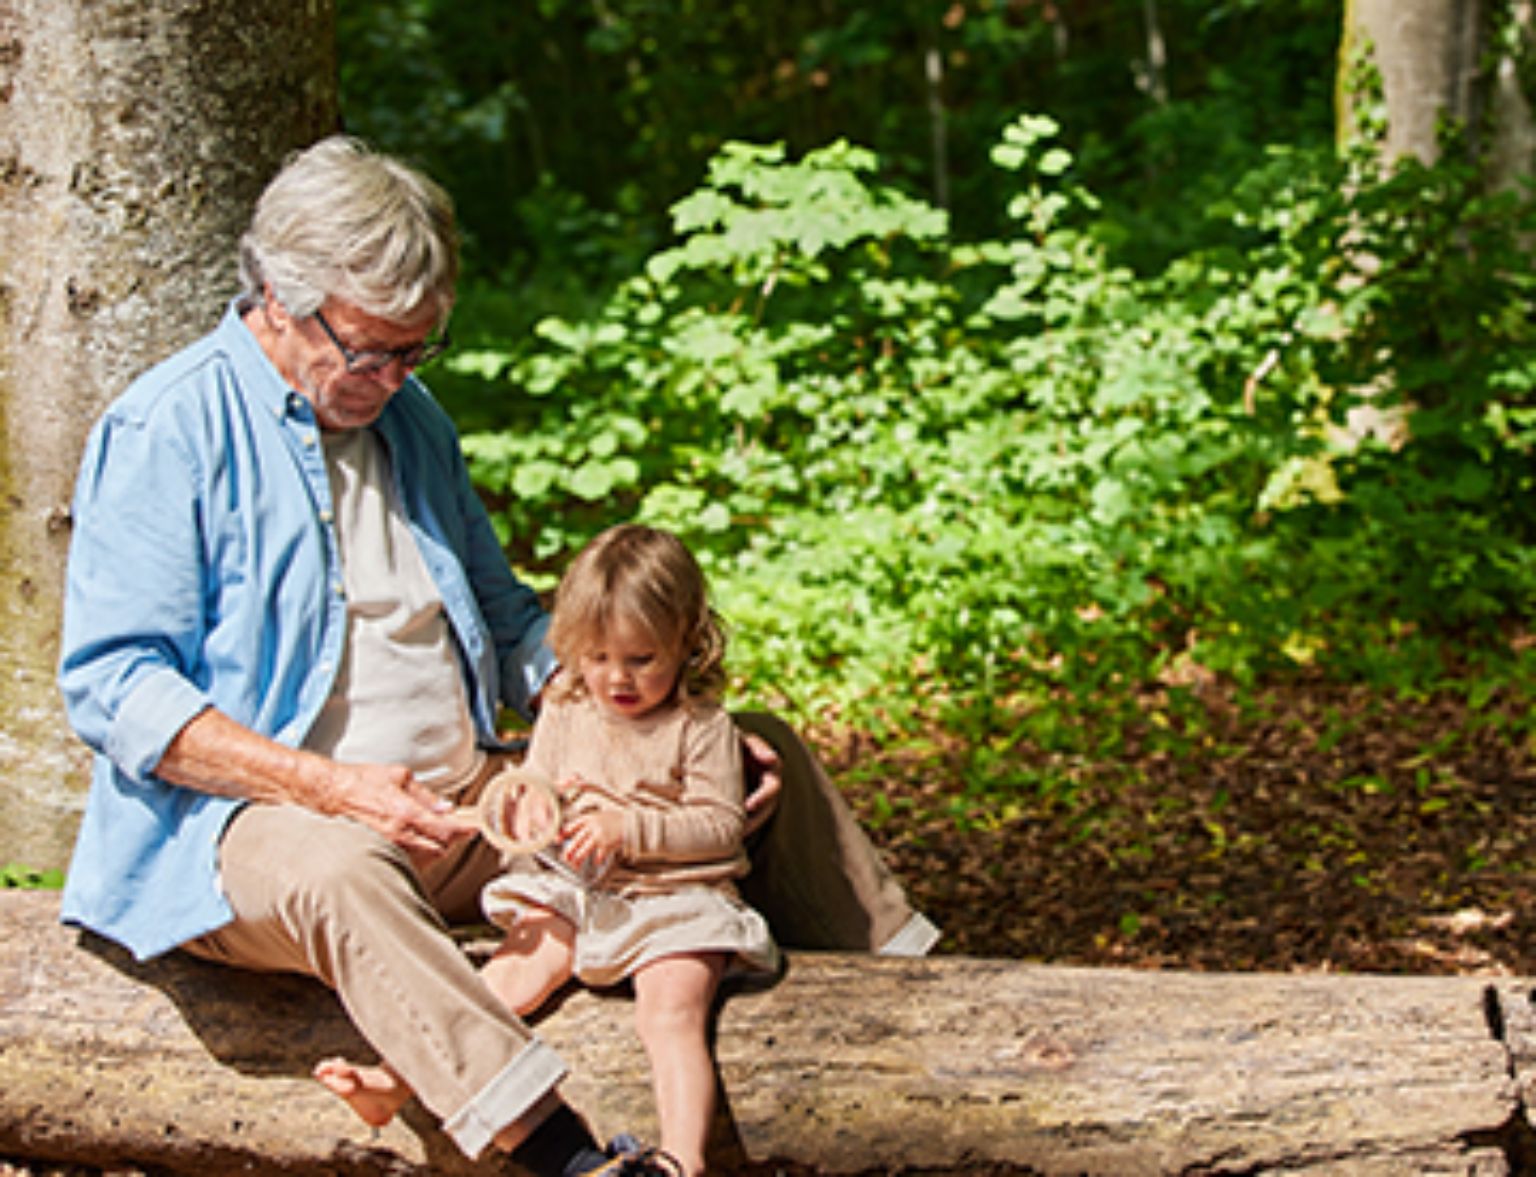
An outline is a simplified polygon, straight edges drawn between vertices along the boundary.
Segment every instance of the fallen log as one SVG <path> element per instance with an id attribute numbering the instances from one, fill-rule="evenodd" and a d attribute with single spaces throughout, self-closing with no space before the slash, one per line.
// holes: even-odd
<path id="1" fill-rule="evenodd" d="M 892 1172 L 897 1170 L 1112 1174 L 1502 1174 L 1532 1171 L 1526 1100 L 1536 1065 L 1536 1022 L 1530 983 L 1502 979 L 1204 974 L 1063 968 L 996 960 L 792 954 L 787 975 L 772 989 L 729 994 L 718 1013 L 717 1046 L 725 1105 L 718 1150 L 722 1171 Z M 141 966 L 101 940 L 56 925 L 56 896 L 5 891 L 0 907 L 0 1154 L 181 1173 L 389 1174 L 474 1173 L 420 1111 L 411 1110 L 384 1130 L 369 1130 L 307 1076 L 313 1061 L 333 1052 L 367 1057 L 330 993 L 306 979 L 245 974 L 179 956 Z M 564 1091 L 602 1133 L 652 1125 L 646 1069 L 624 999 L 574 991 L 538 1027 L 574 1068 Z"/>

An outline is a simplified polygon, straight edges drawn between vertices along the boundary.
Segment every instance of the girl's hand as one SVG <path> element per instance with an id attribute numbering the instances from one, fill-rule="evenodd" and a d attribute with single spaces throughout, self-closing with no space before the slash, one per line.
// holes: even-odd
<path id="1" fill-rule="evenodd" d="M 586 787 L 587 783 L 580 775 L 573 774 L 557 783 L 556 790 L 562 804 L 568 804 L 577 799 Z"/>
<path id="2" fill-rule="evenodd" d="M 573 866 L 581 867 L 589 861 L 598 866 L 605 865 L 622 851 L 623 839 L 624 813 L 617 809 L 600 809 L 571 819 L 562 829 L 563 855 Z"/>

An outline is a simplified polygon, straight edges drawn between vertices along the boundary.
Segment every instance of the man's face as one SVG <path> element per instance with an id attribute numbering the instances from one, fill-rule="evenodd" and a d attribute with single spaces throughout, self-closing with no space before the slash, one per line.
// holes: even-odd
<path id="1" fill-rule="evenodd" d="M 403 322 L 378 318 L 340 299 L 328 298 L 317 315 L 294 319 L 277 309 L 283 328 L 278 334 L 272 359 L 289 383 L 310 401 L 321 428 L 328 430 L 358 429 L 374 422 L 412 369 L 410 364 L 396 356 L 374 370 L 350 371 L 347 352 L 355 360 L 360 353 L 405 352 L 422 345 L 436 324 L 435 314 L 430 308 Z"/>

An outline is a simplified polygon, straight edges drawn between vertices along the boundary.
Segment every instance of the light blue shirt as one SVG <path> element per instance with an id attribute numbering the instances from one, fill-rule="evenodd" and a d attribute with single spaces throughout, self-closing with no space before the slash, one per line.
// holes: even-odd
<path id="1" fill-rule="evenodd" d="M 240 802 L 170 785 L 153 774 L 169 743 L 185 724 L 209 706 L 286 745 L 299 746 L 331 689 L 344 648 L 346 609 L 319 426 L 307 399 L 288 387 L 231 305 L 215 331 L 143 375 L 108 409 L 88 438 L 75 490 L 59 680 L 72 726 L 95 753 L 91 786 L 63 896 L 62 917 L 121 942 L 142 960 L 215 929 L 233 918 L 217 882 L 217 843 Z M 389 452 L 398 496 L 443 602 L 457 642 L 479 740 L 495 745 L 495 713 L 502 702 L 523 714 L 556 663 L 543 642 L 548 621 L 533 591 L 513 576 L 469 480 L 455 428 L 423 386 L 411 377 L 391 399 L 374 426 Z"/>

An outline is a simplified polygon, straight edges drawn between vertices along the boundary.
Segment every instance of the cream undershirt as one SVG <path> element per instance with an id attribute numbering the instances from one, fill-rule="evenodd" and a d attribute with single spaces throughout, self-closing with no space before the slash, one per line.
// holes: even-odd
<path id="1" fill-rule="evenodd" d="M 347 637 L 342 665 L 330 696 L 305 741 L 305 747 L 344 762 L 401 763 L 411 768 L 419 781 L 448 794 L 472 780 L 485 757 L 478 749 L 457 654 L 440 597 L 396 499 L 387 452 L 372 430 L 367 428 L 323 434 L 348 612 Z"/>

